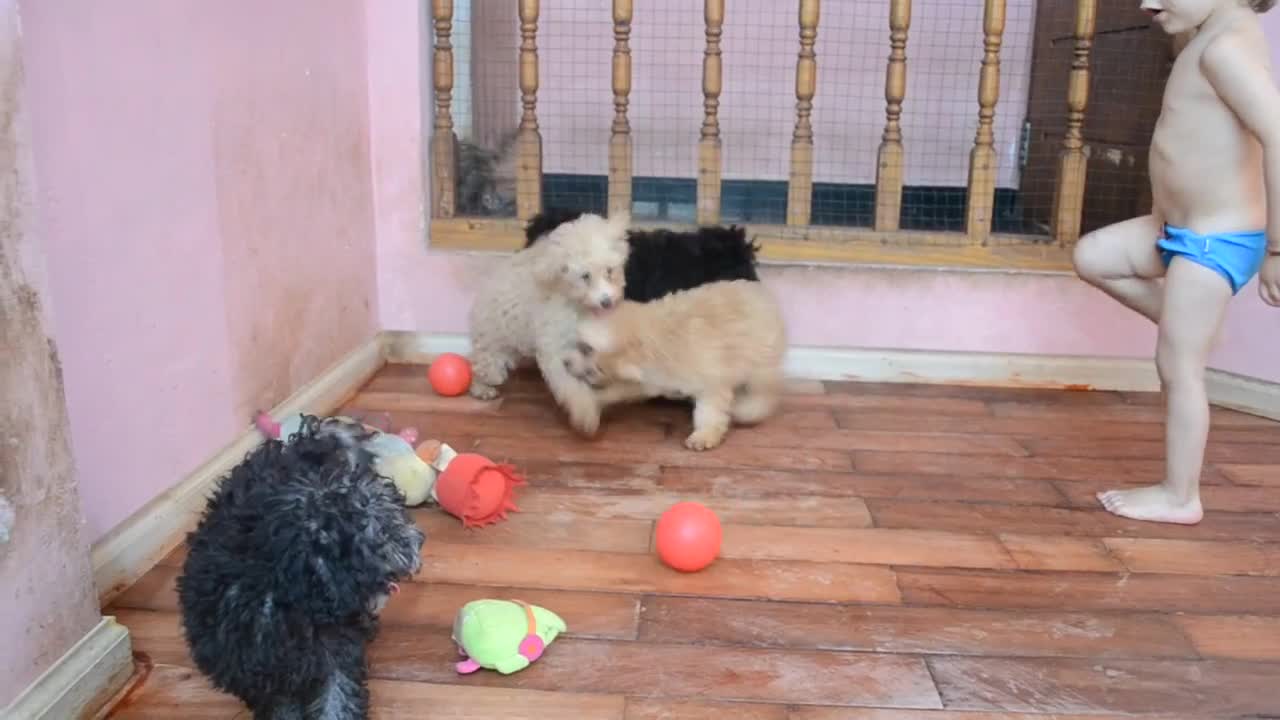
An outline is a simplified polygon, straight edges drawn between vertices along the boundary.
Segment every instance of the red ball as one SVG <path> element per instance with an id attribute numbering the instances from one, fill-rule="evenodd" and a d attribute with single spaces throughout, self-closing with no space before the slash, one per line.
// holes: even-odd
<path id="1" fill-rule="evenodd" d="M 472 377 L 472 371 L 469 361 L 460 355 L 453 353 L 444 353 L 435 358 L 428 368 L 428 380 L 434 391 L 443 396 L 455 396 L 460 395 L 468 390 Z"/>
<path id="2" fill-rule="evenodd" d="M 672 506 L 661 515 L 656 526 L 656 550 L 661 560 L 674 569 L 684 572 L 696 572 L 710 565 L 718 556 L 722 540 L 722 527 L 716 514 L 705 506 L 695 502 L 681 502 Z"/>

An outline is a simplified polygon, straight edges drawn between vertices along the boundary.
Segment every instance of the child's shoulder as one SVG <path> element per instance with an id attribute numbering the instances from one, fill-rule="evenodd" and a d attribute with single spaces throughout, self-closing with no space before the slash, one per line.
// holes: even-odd
<path id="1" fill-rule="evenodd" d="M 1208 72 L 1221 73 L 1232 73 L 1247 66 L 1261 66 L 1270 71 L 1270 48 L 1260 23 L 1252 16 L 1232 24 L 1208 38 L 1202 48 L 1199 60 L 1201 68 Z"/>
<path id="2" fill-rule="evenodd" d="M 1200 53 L 1199 63 L 1200 71 L 1221 101 L 1243 124 L 1246 129 L 1272 147 L 1280 147 L 1280 127 L 1274 121 L 1280 114 L 1280 95 L 1272 77 L 1269 46 L 1260 24 L 1254 16 L 1247 16 L 1219 30 L 1211 37 L 1206 37 Z"/>

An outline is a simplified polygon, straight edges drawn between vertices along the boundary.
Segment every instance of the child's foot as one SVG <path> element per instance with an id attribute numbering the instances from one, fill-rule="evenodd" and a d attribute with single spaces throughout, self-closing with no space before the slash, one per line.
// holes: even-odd
<path id="1" fill-rule="evenodd" d="M 1161 484 L 1147 487 L 1125 490 L 1113 490 L 1097 493 L 1098 498 L 1107 511 L 1119 516 L 1136 520 L 1194 525 L 1203 519 L 1203 509 L 1198 497 L 1189 502 L 1183 503 L 1174 498 L 1173 494 Z"/>

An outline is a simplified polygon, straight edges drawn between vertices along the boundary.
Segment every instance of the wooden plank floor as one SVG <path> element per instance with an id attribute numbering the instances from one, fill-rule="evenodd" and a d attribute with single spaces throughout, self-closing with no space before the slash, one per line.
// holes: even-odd
<path id="1" fill-rule="evenodd" d="M 520 465 L 532 483 L 517 498 L 523 511 L 499 526 L 471 532 L 437 509 L 413 511 L 428 535 L 421 575 L 388 605 L 384 628 L 371 653 L 375 717 L 558 720 L 711 720 L 729 712 L 737 720 L 1088 720 L 1120 716 L 1205 719 L 1280 715 L 1280 424 L 1216 408 L 1204 488 L 1207 519 L 1194 528 L 1122 520 L 1099 510 L 1092 494 L 1103 487 L 1156 481 L 1161 471 L 1160 398 L 1141 394 L 793 382 L 783 413 L 758 428 L 735 430 L 724 448 L 698 455 L 679 444 L 691 425 L 687 408 L 669 402 L 615 410 L 594 442 L 572 435 L 535 377 L 521 375 L 495 403 L 433 397 L 421 366 L 385 367 L 343 411 L 386 414 L 395 428 L 416 424 L 426 436 Z M 115 711 L 114 718 L 248 719 L 241 705 L 214 692 L 193 670 L 179 630 L 173 586 L 181 549 L 106 609 L 130 626 L 145 675 Z M 571 628 L 536 665 L 514 676 L 454 674 L 450 626 L 457 607 L 475 597 L 516 595 L 560 612 Z M 650 551 L 654 519 L 671 503 L 694 498 L 716 509 L 726 526 L 722 558 L 701 574 L 683 575 L 665 569 Z"/>

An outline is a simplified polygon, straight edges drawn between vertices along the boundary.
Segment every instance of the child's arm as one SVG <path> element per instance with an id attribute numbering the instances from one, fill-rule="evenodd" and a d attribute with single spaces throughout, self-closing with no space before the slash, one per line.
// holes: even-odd
<path id="1" fill-rule="evenodd" d="M 1232 33 L 1224 33 L 1205 48 L 1200 61 L 1201 68 L 1212 87 L 1248 130 L 1256 136 L 1263 150 L 1264 178 L 1266 189 L 1268 252 L 1260 277 L 1260 293 L 1265 301 L 1274 306 L 1280 306 L 1280 256 L 1270 253 L 1280 253 L 1280 94 L 1273 81 L 1269 70 L 1246 40 Z"/>
<path id="2" fill-rule="evenodd" d="M 1272 246 L 1268 248 L 1268 256 L 1265 260 L 1259 275 L 1259 293 L 1265 302 L 1275 307 L 1280 307 L 1280 249 Z"/>

